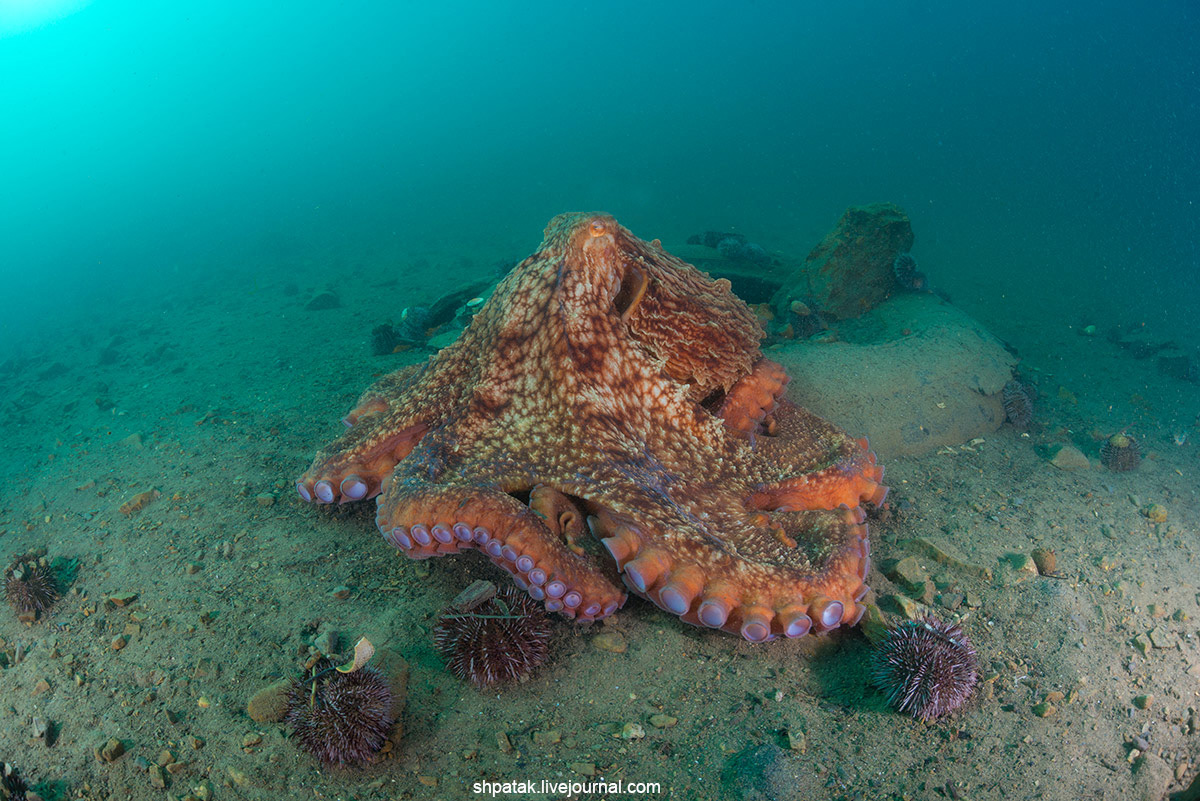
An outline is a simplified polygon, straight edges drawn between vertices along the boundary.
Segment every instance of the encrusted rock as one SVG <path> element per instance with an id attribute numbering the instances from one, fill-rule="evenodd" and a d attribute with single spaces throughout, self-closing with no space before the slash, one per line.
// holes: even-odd
<path id="1" fill-rule="evenodd" d="M 1051 451 L 1049 462 L 1054 466 L 1064 471 L 1085 470 L 1091 467 L 1089 460 L 1080 450 L 1070 445 L 1062 445 Z"/>
<path id="2" fill-rule="evenodd" d="M 911 250 L 914 238 L 909 218 L 901 208 L 890 202 L 848 208 L 838 224 L 810 253 L 801 269 L 789 278 L 773 299 L 772 307 L 791 314 L 792 302 L 798 300 L 807 308 L 813 304 L 822 313 L 838 319 L 855 318 L 868 311 L 900 289 L 893 267 L 897 255 Z"/>

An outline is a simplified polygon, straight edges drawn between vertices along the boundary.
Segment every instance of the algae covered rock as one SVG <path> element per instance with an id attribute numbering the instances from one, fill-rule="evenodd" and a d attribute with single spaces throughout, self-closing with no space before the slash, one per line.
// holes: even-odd
<path id="1" fill-rule="evenodd" d="M 909 218 L 901 208 L 889 202 L 850 207 L 838 223 L 810 253 L 801 268 L 788 279 L 773 299 L 772 306 L 781 314 L 785 314 L 794 300 L 814 306 L 823 314 L 835 319 L 857 318 L 900 290 L 893 267 L 897 256 L 912 249 L 914 237 Z"/>

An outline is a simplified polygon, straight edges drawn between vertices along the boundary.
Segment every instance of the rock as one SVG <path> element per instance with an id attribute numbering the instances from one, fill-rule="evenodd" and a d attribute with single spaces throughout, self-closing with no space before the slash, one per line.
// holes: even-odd
<path id="1" fill-rule="evenodd" d="M 152 786 L 158 789 L 165 789 L 166 785 L 166 778 L 162 768 L 157 765 L 151 765 L 149 769 L 150 782 Z"/>
<path id="2" fill-rule="evenodd" d="M 98 760 L 106 763 L 110 763 L 114 762 L 118 759 L 126 752 L 123 743 L 118 738 L 111 738 L 104 744 L 95 748 L 95 753 Z"/>
<path id="3" fill-rule="evenodd" d="M 1057 708 L 1047 700 L 1045 700 L 1032 707 L 1032 711 L 1036 716 L 1044 718 L 1052 716 L 1057 713 Z"/>
<path id="4" fill-rule="evenodd" d="M 678 722 L 678 718 L 661 713 L 650 716 L 649 721 L 653 727 L 661 729 L 674 727 Z"/>
<path id="5" fill-rule="evenodd" d="M 335 598 L 340 600 L 344 600 L 350 597 L 351 593 L 351 588 L 345 585 L 339 585 L 330 591 L 330 595 Z"/>
<path id="6" fill-rule="evenodd" d="M 534 731 L 532 737 L 533 741 L 536 745 L 543 746 L 547 746 L 557 744 L 561 742 L 561 734 L 556 730 L 549 730 L 547 731 Z"/>
<path id="7" fill-rule="evenodd" d="M 599 650 L 614 653 L 625 653 L 627 649 L 627 643 L 624 637 L 619 632 L 611 630 L 601 632 L 593 637 L 592 641 L 592 645 Z"/>
<path id="8" fill-rule="evenodd" d="M 1159 504 L 1150 504 L 1142 509 L 1142 514 L 1153 523 L 1161 523 L 1166 521 L 1168 516 L 1167 508 Z"/>
<path id="9" fill-rule="evenodd" d="M 595 776 L 597 772 L 596 767 L 594 763 L 571 763 L 570 767 L 573 772 L 579 775 L 586 776 Z"/>
<path id="10" fill-rule="evenodd" d="M 619 738 L 627 740 L 641 739 L 645 737 L 645 730 L 643 725 L 637 722 L 628 722 L 622 728 Z"/>
<path id="11" fill-rule="evenodd" d="M 1087 457 L 1076 448 L 1070 445 L 1060 445 L 1049 453 L 1049 460 L 1052 465 L 1064 471 L 1085 470 L 1090 469 L 1091 465 Z"/>
<path id="12" fill-rule="evenodd" d="M 291 685 L 291 680 L 282 679 L 257 691 L 248 701 L 246 711 L 251 720 L 260 723 L 273 723 L 282 721 L 285 717 L 287 710 L 286 703 L 287 695 Z"/>
<path id="13" fill-rule="evenodd" d="M 900 544 L 906 549 L 917 552 L 929 558 L 958 572 L 988 581 L 992 581 L 993 573 L 990 568 L 970 563 L 949 544 L 943 543 L 924 537 L 918 537 L 905 540 Z"/>
<path id="14" fill-rule="evenodd" d="M 1004 556 L 1003 559 L 1018 578 L 1022 579 L 1038 575 L 1039 571 L 1036 563 L 1031 555 L 1023 553 L 1009 553 Z"/>
<path id="15" fill-rule="evenodd" d="M 128 644 L 126 639 L 123 635 L 119 635 L 111 641 L 110 646 L 112 650 L 117 651 L 121 650 Z"/>
<path id="16" fill-rule="evenodd" d="M 789 311 L 792 301 L 799 300 L 807 305 L 815 305 L 819 312 L 837 319 L 857 318 L 900 290 L 893 267 L 897 255 L 911 250 L 914 239 L 910 221 L 902 209 L 890 202 L 848 208 L 838 223 L 809 254 L 801 268 L 789 278 L 772 300 L 772 308 Z"/>
<path id="17" fill-rule="evenodd" d="M 837 341 L 795 340 L 782 342 L 766 350 L 766 356 L 782 363 L 792 376 L 804 376 L 788 387 L 788 398 L 857 436 L 866 436 L 881 459 L 923 455 L 991 434 L 1007 421 L 1000 393 L 1010 379 L 1017 359 L 993 336 L 967 315 L 931 293 L 907 293 L 889 299 L 861 319 L 840 324 Z"/>
<path id="18" fill-rule="evenodd" d="M 909 596 L 919 600 L 927 601 L 932 594 L 932 584 L 927 573 L 920 565 L 915 557 L 909 556 L 887 565 L 884 570 L 885 574 L 899 585 Z"/>
<path id="19" fill-rule="evenodd" d="M 1143 710 L 1147 709 L 1152 704 L 1154 696 L 1150 694 L 1149 694 L 1135 696 L 1132 700 L 1133 704 L 1136 708 Z"/>
<path id="20" fill-rule="evenodd" d="M 276 498 L 274 494 L 267 492 L 261 493 L 255 496 L 255 501 L 259 506 L 266 507 L 272 506 L 276 502 Z"/>
<path id="21" fill-rule="evenodd" d="M 1170 630 L 1161 626 L 1157 626 L 1149 631 L 1147 635 L 1152 646 L 1157 649 L 1166 649 L 1175 647 L 1177 643 L 1177 638 Z"/>
<path id="22" fill-rule="evenodd" d="M 137 592 L 124 591 L 108 595 L 107 600 L 118 607 L 124 607 L 133 603 L 138 597 Z"/>
<path id="23" fill-rule="evenodd" d="M 313 645 L 320 653 L 328 657 L 337 653 L 339 640 L 338 633 L 332 629 L 324 629 L 314 640 Z"/>
<path id="24" fill-rule="evenodd" d="M 1152 753 L 1144 753 L 1136 760 L 1133 771 L 1134 801 L 1161 801 L 1167 797 L 1167 791 L 1173 779 L 1173 775 L 1169 766 L 1163 759 Z"/>

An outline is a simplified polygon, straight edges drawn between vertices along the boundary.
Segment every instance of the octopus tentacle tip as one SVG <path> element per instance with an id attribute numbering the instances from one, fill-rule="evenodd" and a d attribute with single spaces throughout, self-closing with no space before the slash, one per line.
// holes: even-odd
<path id="1" fill-rule="evenodd" d="M 783 628 L 785 636 L 791 638 L 801 637 L 809 633 L 812 627 L 812 620 L 806 614 L 800 613 L 791 617 L 783 624 Z"/>
<path id="2" fill-rule="evenodd" d="M 331 503 L 334 499 L 334 489 L 332 484 L 327 480 L 319 480 L 314 487 L 314 492 L 318 500 L 323 503 Z"/>
<path id="3" fill-rule="evenodd" d="M 432 538 L 428 528 L 426 526 L 417 524 L 411 527 L 410 532 L 412 539 L 418 544 L 422 546 L 427 546 L 431 544 Z"/>
<path id="4" fill-rule="evenodd" d="M 297 481 L 296 486 L 299 497 L 306 502 L 312 502 L 313 496 L 303 481 Z"/>
<path id="5" fill-rule="evenodd" d="M 359 476 L 352 474 L 342 480 L 339 486 L 339 490 L 344 497 L 349 500 L 359 500 L 366 496 L 368 489 L 366 482 L 362 480 Z"/>
<path id="6" fill-rule="evenodd" d="M 719 628 L 723 627 L 728 619 L 730 612 L 729 606 L 724 601 L 712 599 L 703 601 L 699 607 L 698 616 L 699 620 L 706 626 L 713 628 Z"/>

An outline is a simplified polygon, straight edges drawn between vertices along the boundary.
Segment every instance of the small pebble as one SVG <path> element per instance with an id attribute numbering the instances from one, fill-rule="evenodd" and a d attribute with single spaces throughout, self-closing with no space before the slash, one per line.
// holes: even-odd
<path id="1" fill-rule="evenodd" d="M 1032 710 L 1035 715 L 1043 718 L 1052 716 L 1057 712 L 1057 708 L 1053 704 L 1048 701 L 1043 701 L 1033 707 Z"/>
<path id="2" fill-rule="evenodd" d="M 127 639 L 123 635 L 119 635 L 113 639 L 110 646 L 113 651 L 118 651 L 124 648 L 127 644 Z"/>
<path id="3" fill-rule="evenodd" d="M 634 722 L 630 722 L 623 725 L 620 735 L 621 739 L 630 740 L 637 739 L 641 739 L 645 737 L 645 729 L 640 723 Z"/>
<path id="4" fill-rule="evenodd" d="M 343 585 L 339 585 L 330 592 L 330 595 L 339 600 L 344 600 L 350 597 L 351 593 L 350 587 Z"/>
<path id="5" fill-rule="evenodd" d="M 614 653 L 625 653 L 627 649 L 627 643 L 623 635 L 616 631 L 603 631 L 593 637 L 592 642 L 593 646 L 599 650 Z"/>
<path id="6" fill-rule="evenodd" d="M 649 717 L 649 722 L 656 728 L 662 729 L 674 727 L 678 722 L 677 718 L 664 714 L 656 714 Z"/>
<path id="7" fill-rule="evenodd" d="M 194 575 L 202 570 L 202 565 L 195 561 L 186 563 L 185 572 L 189 575 Z"/>
<path id="8" fill-rule="evenodd" d="M 258 505 L 264 507 L 268 507 L 274 505 L 276 499 L 274 495 L 270 493 L 261 493 L 256 496 L 255 500 Z"/>
<path id="9" fill-rule="evenodd" d="M 1139 709 L 1145 710 L 1153 703 L 1153 694 L 1147 694 L 1145 695 L 1140 695 L 1133 698 L 1133 705 Z"/>

